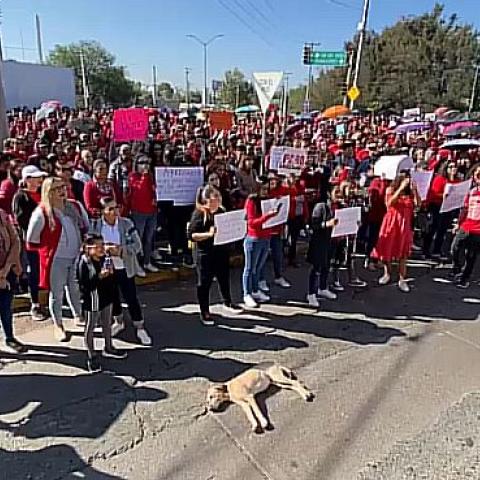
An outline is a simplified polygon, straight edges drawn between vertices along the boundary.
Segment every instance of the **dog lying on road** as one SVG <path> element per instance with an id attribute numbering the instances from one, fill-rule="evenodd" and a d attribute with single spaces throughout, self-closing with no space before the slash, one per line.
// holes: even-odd
<path id="1" fill-rule="evenodd" d="M 311 402 L 314 398 L 314 394 L 305 386 L 300 382 L 293 371 L 283 366 L 271 362 L 259 364 L 252 368 L 246 371 L 224 384 L 213 384 L 209 387 L 207 395 L 207 402 L 208 410 L 213 411 L 218 411 L 224 402 L 232 402 L 239 405 L 245 413 L 255 433 L 261 433 L 265 430 L 273 429 L 272 426 L 262 413 L 256 401 L 255 396 L 264 391 L 271 385 L 295 391 L 306 401 Z"/>

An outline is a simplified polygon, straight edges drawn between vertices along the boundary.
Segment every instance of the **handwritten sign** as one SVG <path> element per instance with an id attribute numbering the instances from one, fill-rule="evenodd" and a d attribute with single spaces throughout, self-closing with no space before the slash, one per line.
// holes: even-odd
<path id="1" fill-rule="evenodd" d="M 359 223 L 361 219 L 361 207 L 353 207 L 349 208 L 337 209 L 335 212 L 335 218 L 338 219 L 338 223 L 333 229 L 332 234 L 332 238 L 350 235 L 356 235 L 358 231 L 359 227 Z"/>
<path id="2" fill-rule="evenodd" d="M 426 200 L 430 186 L 434 171 L 413 171 L 412 174 L 412 179 L 417 187 L 418 192 L 422 201 Z"/>
<path id="3" fill-rule="evenodd" d="M 269 199 L 261 201 L 262 213 L 265 214 L 275 209 L 279 209 L 279 213 L 273 217 L 263 224 L 263 229 L 271 228 L 280 225 L 287 223 L 290 205 L 290 198 L 288 195 L 277 199 Z"/>
<path id="4" fill-rule="evenodd" d="M 191 205 L 195 203 L 196 195 L 199 187 L 203 185 L 204 176 L 202 167 L 158 167 L 155 169 L 156 179 L 156 191 L 157 201 L 173 201 L 175 205 Z"/>
<path id="5" fill-rule="evenodd" d="M 210 112 L 208 115 L 209 120 L 211 129 L 220 131 L 223 130 L 230 130 L 233 125 L 233 113 L 226 111 L 219 111 L 217 112 Z"/>
<path id="6" fill-rule="evenodd" d="M 220 214 L 214 216 L 214 220 L 216 231 L 214 239 L 214 245 L 220 245 L 230 243 L 241 240 L 245 237 L 247 230 L 247 223 L 245 217 L 245 211 L 242 209 Z"/>
<path id="7" fill-rule="evenodd" d="M 143 108 L 130 108 L 128 109 L 120 109 L 115 111 L 113 120 L 114 134 L 114 141 L 117 142 L 142 141 L 146 140 L 148 132 L 148 116 L 146 112 Z"/>
<path id="8" fill-rule="evenodd" d="M 471 180 L 467 180 L 456 184 L 447 184 L 445 188 L 444 196 L 442 205 L 440 211 L 440 213 L 448 212 L 462 207 L 464 203 L 465 198 L 469 192 L 471 184 Z"/>
<path id="9" fill-rule="evenodd" d="M 289 172 L 302 170 L 306 166 L 308 158 L 308 150 L 299 148 L 287 147 L 272 147 L 270 154 L 270 169 L 277 170 L 281 173 L 289 173 Z"/>

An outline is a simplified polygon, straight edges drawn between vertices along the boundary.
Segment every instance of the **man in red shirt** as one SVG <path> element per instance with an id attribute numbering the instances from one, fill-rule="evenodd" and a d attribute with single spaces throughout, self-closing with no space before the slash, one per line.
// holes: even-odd
<path id="1" fill-rule="evenodd" d="M 452 244 L 453 272 L 458 288 L 468 288 L 469 284 L 469 279 L 473 271 L 475 264 L 477 255 L 480 250 L 480 166 L 476 166 L 472 176 L 473 184 L 473 188 L 465 198 L 464 207 L 460 215 L 459 222 L 459 228 Z M 462 269 L 461 257 L 464 252 L 465 261 Z"/>

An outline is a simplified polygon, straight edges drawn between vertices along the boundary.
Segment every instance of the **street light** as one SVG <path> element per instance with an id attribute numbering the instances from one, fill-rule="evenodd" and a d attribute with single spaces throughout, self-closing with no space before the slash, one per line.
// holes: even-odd
<path id="1" fill-rule="evenodd" d="M 224 34 L 218 34 L 214 36 L 207 41 L 206 42 L 201 39 L 197 36 L 193 34 L 187 34 L 186 37 L 193 39 L 203 46 L 204 58 L 204 81 L 203 102 L 202 100 L 203 106 L 206 106 L 208 101 L 208 96 L 207 75 L 207 47 L 215 40 L 224 36 Z"/>

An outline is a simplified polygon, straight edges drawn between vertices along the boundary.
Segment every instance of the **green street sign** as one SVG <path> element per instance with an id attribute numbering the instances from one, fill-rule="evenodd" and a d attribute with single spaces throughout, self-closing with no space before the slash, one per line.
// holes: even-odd
<path id="1" fill-rule="evenodd" d="M 347 59 L 347 53 L 340 51 L 313 51 L 310 55 L 310 64 L 318 66 L 345 66 Z"/>

